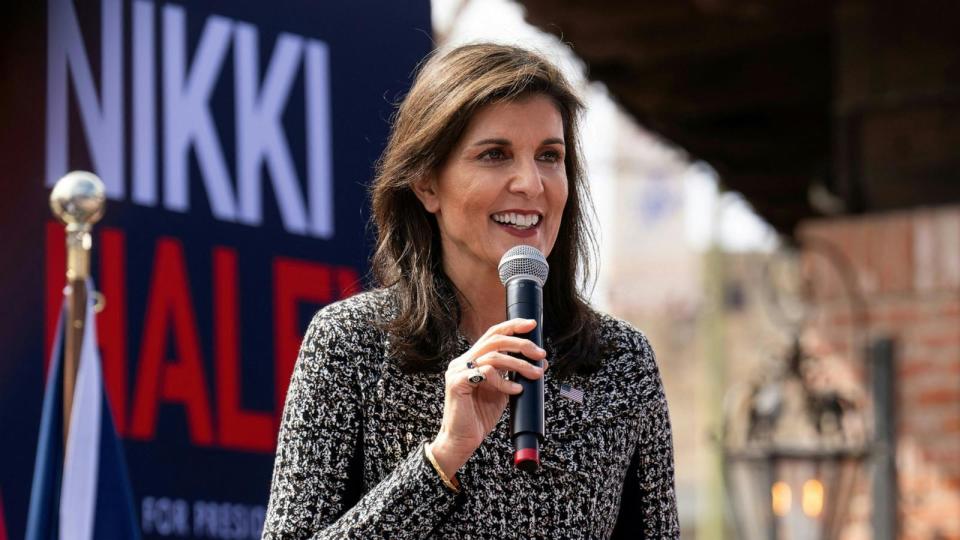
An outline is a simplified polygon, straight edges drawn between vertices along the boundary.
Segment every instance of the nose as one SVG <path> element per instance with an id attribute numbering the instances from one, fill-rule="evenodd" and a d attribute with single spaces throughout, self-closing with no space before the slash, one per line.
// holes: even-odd
<path id="1" fill-rule="evenodd" d="M 512 172 L 513 173 L 509 184 L 509 190 L 513 193 L 532 199 L 543 193 L 544 189 L 543 183 L 537 162 L 534 156 L 526 159 L 516 160 L 516 166 Z"/>

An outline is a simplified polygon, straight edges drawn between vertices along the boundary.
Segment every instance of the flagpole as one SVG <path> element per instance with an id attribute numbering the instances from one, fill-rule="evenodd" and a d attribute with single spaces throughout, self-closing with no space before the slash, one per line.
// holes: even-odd
<path id="1" fill-rule="evenodd" d="M 87 298 L 91 291 L 87 291 L 87 280 L 90 275 L 90 253 L 92 245 L 91 227 L 103 216 L 106 201 L 104 185 L 96 175 L 85 171 L 72 171 L 57 181 L 50 195 L 51 210 L 66 226 L 66 243 L 67 259 L 66 278 L 67 286 L 64 293 L 67 297 L 64 343 L 63 387 L 63 424 L 64 443 L 68 436 L 75 384 L 86 317 Z"/>

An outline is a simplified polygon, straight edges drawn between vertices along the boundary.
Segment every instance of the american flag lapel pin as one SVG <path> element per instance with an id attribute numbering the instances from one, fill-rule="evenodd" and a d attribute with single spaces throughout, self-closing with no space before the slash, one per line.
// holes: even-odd
<path id="1" fill-rule="evenodd" d="M 568 384 L 565 383 L 560 385 L 560 396 L 565 398 L 576 402 L 581 404 L 583 403 L 584 395 L 583 391 Z"/>

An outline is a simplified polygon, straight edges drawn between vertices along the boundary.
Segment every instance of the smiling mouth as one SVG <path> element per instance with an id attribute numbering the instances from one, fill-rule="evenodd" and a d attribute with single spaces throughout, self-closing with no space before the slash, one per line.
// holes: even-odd
<path id="1" fill-rule="evenodd" d="M 491 219 L 500 224 L 519 230 L 527 230 L 536 228 L 542 220 L 541 214 L 524 214 L 513 212 L 504 212 L 491 215 Z"/>

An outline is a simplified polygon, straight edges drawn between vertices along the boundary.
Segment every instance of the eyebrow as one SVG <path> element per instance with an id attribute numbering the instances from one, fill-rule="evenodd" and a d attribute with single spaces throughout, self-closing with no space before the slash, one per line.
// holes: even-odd
<path id="1" fill-rule="evenodd" d="M 511 145 L 510 140 L 499 138 L 490 138 L 486 139 L 483 139 L 472 144 L 472 146 L 479 146 L 491 144 L 507 146 Z M 541 145 L 556 144 L 564 145 L 564 140 L 561 138 L 548 138 L 541 142 Z"/>

